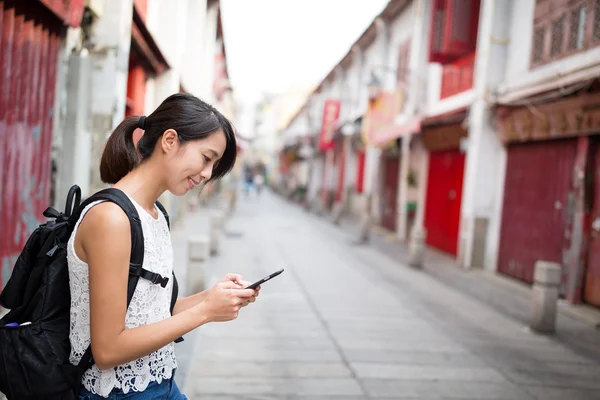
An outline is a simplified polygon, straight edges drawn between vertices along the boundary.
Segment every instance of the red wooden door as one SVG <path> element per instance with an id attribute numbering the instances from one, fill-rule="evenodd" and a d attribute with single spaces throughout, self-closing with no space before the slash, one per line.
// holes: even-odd
<path id="1" fill-rule="evenodd" d="M 577 152 L 577 139 L 568 139 L 516 145 L 510 146 L 508 150 L 498 263 L 498 268 L 500 272 L 524 281 L 528 283 L 532 283 L 535 261 L 542 260 L 563 264 L 563 249 L 565 242 L 565 230 L 567 226 L 567 215 L 568 199 L 572 184 L 573 168 Z"/>
<path id="2" fill-rule="evenodd" d="M 335 156 L 337 167 L 337 175 L 335 178 L 337 179 L 336 186 L 336 190 L 335 201 L 340 203 L 343 199 L 345 187 L 345 153 L 343 145 L 343 141 L 341 145 L 337 151 Z"/>
<path id="3" fill-rule="evenodd" d="M 399 157 L 384 158 L 384 172 L 382 192 L 382 200 L 381 204 L 382 210 L 382 224 L 387 230 L 396 231 L 397 213 L 397 196 L 399 172 Z"/>
<path id="4" fill-rule="evenodd" d="M 590 237 L 586 267 L 583 296 L 583 301 L 600 308 L 600 142 L 596 142 L 592 155 L 593 179 L 593 192 Z"/>
<path id="5" fill-rule="evenodd" d="M 427 232 L 427 244 L 453 255 L 457 255 L 463 180 L 465 157 L 459 150 L 450 150 L 448 151 L 432 152 L 430 156 L 425 215 L 425 225 Z"/>

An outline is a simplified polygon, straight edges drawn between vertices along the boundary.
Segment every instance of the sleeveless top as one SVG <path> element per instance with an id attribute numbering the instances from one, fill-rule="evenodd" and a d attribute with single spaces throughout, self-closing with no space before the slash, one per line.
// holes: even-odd
<path id="1" fill-rule="evenodd" d="M 127 310 L 124 326 L 128 329 L 161 321 L 170 317 L 170 304 L 172 289 L 173 252 L 170 234 L 166 221 L 161 212 L 157 209 L 158 219 L 156 219 L 130 197 L 139 214 L 144 237 L 144 255 L 143 268 L 170 278 L 165 289 L 140 277 L 131 302 Z M 144 391 L 150 382 L 155 381 L 161 383 L 163 379 L 170 379 L 177 366 L 174 351 L 174 344 L 170 344 L 142 358 L 108 370 L 101 370 L 95 365 L 86 371 L 82 379 L 83 386 L 89 391 L 100 396 L 107 397 L 113 389 L 121 389 L 124 393 Z M 74 240 L 79 224 L 89 209 L 103 201 L 97 201 L 85 208 L 68 242 L 67 253 L 71 299 L 70 318 L 70 341 L 71 345 L 70 362 L 77 365 L 90 344 L 90 328 L 89 277 L 88 265 L 75 254 Z"/>

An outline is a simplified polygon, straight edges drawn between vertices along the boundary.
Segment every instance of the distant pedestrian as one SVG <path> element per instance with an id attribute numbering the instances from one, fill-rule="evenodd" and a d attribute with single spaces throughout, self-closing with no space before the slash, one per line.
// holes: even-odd
<path id="1" fill-rule="evenodd" d="M 258 173 L 254 175 L 253 183 L 256 189 L 258 195 L 260 195 L 262 189 L 264 184 L 264 178 L 262 174 L 260 173 Z"/>
<path id="2" fill-rule="evenodd" d="M 255 301 L 259 289 L 243 289 L 247 284 L 240 275 L 228 274 L 213 287 L 203 292 L 177 299 L 171 317 L 170 306 L 173 279 L 169 279 L 163 286 L 140 277 L 129 308 L 126 307 L 128 275 L 130 270 L 131 236 L 129 220 L 120 207 L 111 202 L 92 202 L 82 213 L 67 246 L 71 297 L 71 362 L 77 364 L 91 342 L 95 364 L 84 373 L 79 399 L 187 399 L 179 392 L 173 376 L 177 367 L 173 341 L 205 323 L 237 319 L 239 309 Z M 167 221 L 154 204 L 166 190 L 180 197 L 199 184 L 218 179 L 230 172 L 236 160 L 236 142 L 232 125 L 218 110 L 191 95 L 176 94 L 169 97 L 148 117 L 127 117 L 109 137 L 100 162 L 101 180 L 126 193 L 138 211 L 144 236 L 144 254 L 143 269 L 167 278 L 171 277 L 173 268 L 173 251 Z M 132 136 L 137 127 L 144 132 L 135 147 Z"/>
<path id="3" fill-rule="evenodd" d="M 244 192 L 245 192 L 247 196 L 253 188 L 254 178 L 254 170 L 251 165 L 247 164 L 244 168 Z"/>

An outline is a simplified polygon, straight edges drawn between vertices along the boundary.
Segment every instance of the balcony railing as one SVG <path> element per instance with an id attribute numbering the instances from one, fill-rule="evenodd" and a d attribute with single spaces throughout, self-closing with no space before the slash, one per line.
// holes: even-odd
<path id="1" fill-rule="evenodd" d="M 475 54 L 473 53 L 470 55 L 460 58 L 453 62 L 442 67 L 442 77 L 440 98 L 443 99 L 471 89 L 473 85 L 474 62 Z"/>

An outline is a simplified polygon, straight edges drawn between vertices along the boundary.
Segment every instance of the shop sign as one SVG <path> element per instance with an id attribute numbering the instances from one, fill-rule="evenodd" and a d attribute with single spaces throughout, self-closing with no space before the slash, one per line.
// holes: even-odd
<path id="1" fill-rule="evenodd" d="M 540 105 L 533 105 L 515 108 L 499 107 L 496 113 L 498 131 L 503 142 L 519 142 L 569 137 L 596 133 L 600 133 L 600 94 L 591 94 Z"/>

